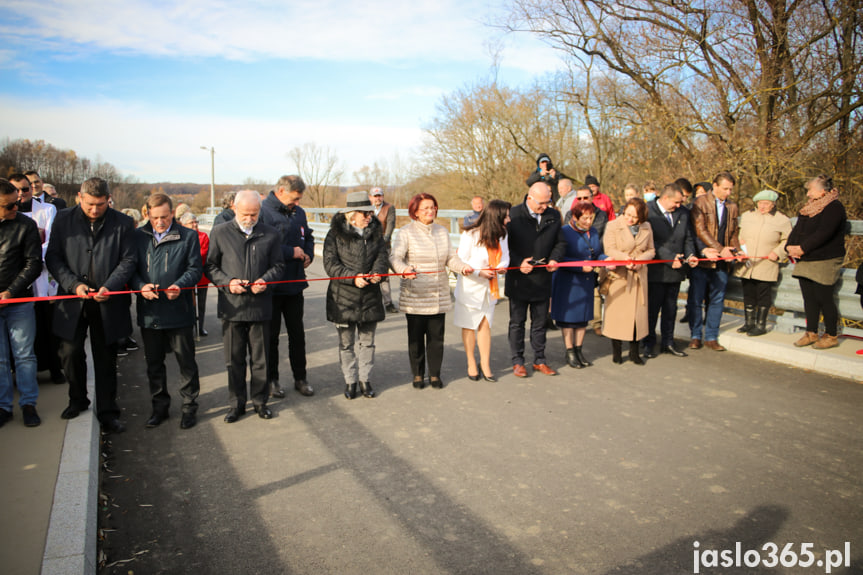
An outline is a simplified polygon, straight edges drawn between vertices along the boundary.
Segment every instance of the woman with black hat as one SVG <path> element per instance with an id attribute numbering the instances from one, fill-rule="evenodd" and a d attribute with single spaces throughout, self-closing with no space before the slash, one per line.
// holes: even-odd
<path id="1" fill-rule="evenodd" d="M 339 356 L 346 385 L 344 394 L 347 399 L 356 398 L 358 385 L 363 396 L 369 398 L 376 397 L 370 382 L 370 373 L 374 364 L 374 341 L 377 322 L 386 318 L 380 284 L 382 277 L 388 270 L 388 246 L 383 238 L 381 224 L 374 216 L 374 209 L 366 192 L 355 192 L 347 195 L 347 206 L 334 216 L 324 243 L 323 261 L 326 272 L 330 278 L 326 299 L 327 320 L 336 324 L 339 337 Z"/>

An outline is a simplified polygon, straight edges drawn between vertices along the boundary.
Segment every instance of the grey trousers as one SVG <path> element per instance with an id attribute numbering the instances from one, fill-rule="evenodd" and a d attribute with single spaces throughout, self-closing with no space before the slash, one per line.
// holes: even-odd
<path id="1" fill-rule="evenodd" d="M 342 371 L 347 385 L 360 382 L 369 382 L 370 373 L 374 364 L 375 345 L 374 341 L 377 322 L 351 323 L 344 325 L 336 325 L 339 337 L 339 355 Z"/>

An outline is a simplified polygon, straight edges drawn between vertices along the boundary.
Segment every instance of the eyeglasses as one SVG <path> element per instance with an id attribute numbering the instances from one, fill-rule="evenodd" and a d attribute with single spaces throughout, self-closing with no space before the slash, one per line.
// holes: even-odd
<path id="1" fill-rule="evenodd" d="M 30 191 L 32 189 L 29 186 L 27 187 L 18 188 L 18 192 L 21 193 L 25 193 Z"/>
<path id="2" fill-rule="evenodd" d="M 360 211 L 359 213 L 368 218 L 373 216 L 374 212 L 370 211 Z"/>
<path id="3" fill-rule="evenodd" d="M 18 205 L 17 201 L 15 201 L 4 205 L 0 205 L 0 208 L 2 208 L 8 211 L 9 211 L 18 207 Z"/>
<path id="4" fill-rule="evenodd" d="M 535 203 L 541 206 L 545 205 L 546 206 L 550 205 L 552 202 L 551 200 L 545 201 L 538 201 L 532 197 L 529 198 Z"/>

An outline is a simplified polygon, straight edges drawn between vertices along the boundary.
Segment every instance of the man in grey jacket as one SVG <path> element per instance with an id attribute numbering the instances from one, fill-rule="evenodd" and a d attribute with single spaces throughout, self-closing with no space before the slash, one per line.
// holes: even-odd
<path id="1" fill-rule="evenodd" d="M 205 273 L 218 288 L 218 315 L 222 321 L 223 341 L 229 388 L 229 411 L 225 418 L 226 423 L 236 422 L 245 412 L 247 397 L 245 377 L 248 349 L 251 374 L 250 391 L 254 409 L 262 419 L 272 418 L 272 412 L 267 405 L 269 390 L 267 379 L 268 343 L 273 291 L 266 283 L 280 280 L 284 272 L 284 262 L 279 234 L 274 228 L 258 221 L 261 210 L 260 194 L 252 190 L 244 190 L 237 193 L 234 204 L 235 219 L 212 229 Z"/>
<path id="2" fill-rule="evenodd" d="M 135 232 L 138 264 L 131 283 L 133 289 L 142 291 L 137 295 L 137 318 L 143 340 L 152 405 L 152 413 L 146 424 L 146 428 L 155 428 L 169 416 L 170 396 L 167 390 L 167 377 L 165 358 L 168 351 L 173 351 L 178 363 L 180 378 L 180 391 L 183 401 L 181 428 L 188 429 L 196 425 L 197 399 L 199 392 L 199 375 L 195 355 L 194 335 L 195 313 L 193 289 L 202 276 L 198 233 L 175 222 L 172 200 L 164 193 L 154 193 L 147 200 L 149 221 Z"/>

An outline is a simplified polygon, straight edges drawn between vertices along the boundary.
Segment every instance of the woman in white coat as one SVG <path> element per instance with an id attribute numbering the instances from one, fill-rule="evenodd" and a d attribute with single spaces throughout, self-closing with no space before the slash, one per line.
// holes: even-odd
<path id="1" fill-rule="evenodd" d="M 454 324 L 462 329 L 462 337 L 466 353 L 468 378 L 477 382 L 481 376 L 487 381 L 496 381 L 490 366 L 491 328 L 496 303 L 499 298 L 501 285 L 497 277 L 504 273 L 509 264 L 509 252 L 506 237 L 506 225 L 509 220 L 510 203 L 500 200 L 492 200 L 484 209 L 474 224 L 466 228 L 460 239 L 458 257 L 474 270 L 470 275 L 459 276 L 455 290 L 455 303 Z M 477 368 L 474 349 L 479 347 L 481 373 Z"/>

